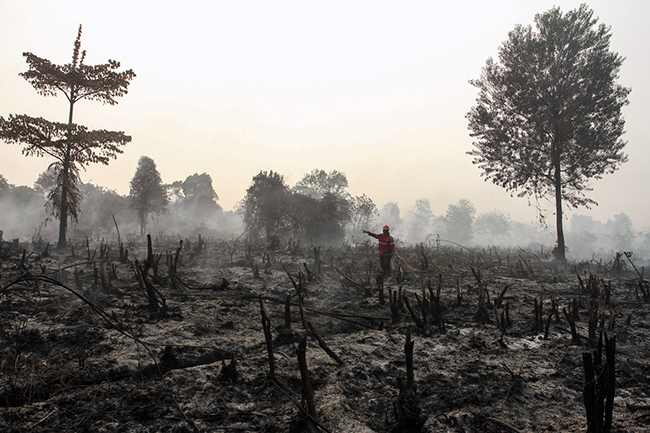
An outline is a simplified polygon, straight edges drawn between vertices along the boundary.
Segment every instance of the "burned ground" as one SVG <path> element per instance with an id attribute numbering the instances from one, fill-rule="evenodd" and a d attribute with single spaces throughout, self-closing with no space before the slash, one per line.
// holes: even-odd
<path id="1" fill-rule="evenodd" d="M 403 270 L 385 281 L 383 303 L 375 273 L 376 259 L 373 245 L 320 250 L 318 262 L 313 248 L 292 246 L 273 250 L 236 243 L 189 239 L 179 252 L 177 241 L 157 238 L 148 253 L 146 243 L 133 243 L 121 251 L 117 245 L 74 244 L 74 251 L 53 254 L 39 246 L 3 243 L 1 251 L 2 273 L 0 300 L 1 375 L 0 380 L 0 428 L 6 432 L 137 432 L 154 431 L 295 432 L 318 428 L 333 432 L 395 432 L 402 431 L 499 432 L 586 431 L 587 423 L 583 392 L 585 384 L 583 354 L 594 352 L 601 332 L 616 343 L 616 379 L 612 431 L 639 432 L 650 430 L 649 306 L 646 285 L 628 261 L 574 263 L 558 266 L 539 253 L 489 250 L 471 251 L 436 247 L 401 250 L 395 262 Z M 308 422 L 303 410 L 302 383 L 296 350 L 303 343 L 319 428 Z M 274 375 L 270 375 L 270 364 L 261 315 L 262 306 L 268 316 L 273 347 Z M 311 324 L 340 362 L 325 353 L 307 325 Z M 408 339 L 412 341 L 412 365 L 406 356 Z M 576 335 L 572 335 L 568 318 L 575 318 Z M 591 298 L 593 312 L 590 332 L 588 304 Z M 284 310 L 289 296 L 290 324 Z"/>

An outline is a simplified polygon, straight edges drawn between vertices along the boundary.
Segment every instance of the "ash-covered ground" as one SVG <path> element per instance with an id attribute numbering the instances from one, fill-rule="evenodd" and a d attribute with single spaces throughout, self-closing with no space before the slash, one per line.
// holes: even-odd
<path id="1" fill-rule="evenodd" d="M 587 431 L 583 353 L 593 354 L 598 343 L 589 337 L 589 299 L 597 318 L 596 339 L 603 333 L 616 343 L 612 432 L 644 432 L 650 430 L 650 303 L 643 299 L 644 279 L 624 256 L 612 261 L 556 264 L 538 252 L 452 249 L 434 246 L 398 250 L 393 275 L 383 283 L 384 300 L 380 299 L 375 244 L 319 250 L 319 261 L 312 247 L 292 245 L 273 249 L 234 242 L 188 239 L 178 253 L 178 240 L 154 237 L 150 256 L 145 242 L 132 242 L 121 251 L 116 243 L 79 243 L 65 253 L 52 253 L 43 246 L 3 243 L 0 300 L 1 375 L 0 380 L 0 429 L 4 432 L 357 432 L 500 432 Z M 308 420 L 297 350 L 303 340 L 317 423 Z M 263 328 L 260 297 L 269 316 L 275 377 L 270 376 L 270 362 Z M 311 324 L 340 362 L 322 349 L 307 324 Z M 409 381 L 406 341 L 412 340 L 412 385 Z M 568 317 L 575 317 L 576 336 L 572 336 Z"/>

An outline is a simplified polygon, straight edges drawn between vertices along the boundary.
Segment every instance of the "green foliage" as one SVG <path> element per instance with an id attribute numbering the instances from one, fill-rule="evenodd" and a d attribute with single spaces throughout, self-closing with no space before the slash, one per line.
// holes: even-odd
<path id="1" fill-rule="evenodd" d="M 253 178 L 252 185 L 247 189 L 246 194 L 240 207 L 246 229 L 252 238 L 258 238 L 265 235 L 268 240 L 274 235 L 278 235 L 287 228 L 290 192 L 284 181 L 284 177 L 278 173 L 271 171 L 262 171 Z"/>
<path id="2" fill-rule="evenodd" d="M 483 234 L 487 235 L 491 244 L 494 244 L 494 239 L 498 237 L 502 237 L 508 234 L 511 225 L 509 215 L 499 210 L 496 210 L 478 215 L 474 221 L 474 228 L 477 234 Z"/>
<path id="3" fill-rule="evenodd" d="M 325 192 L 322 198 L 318 199 L 305 195 L 291 192 L 286 185 L 283 176 L 272 171 L 261 171 L 258 175 L 254 176 L 252 185 L 247 189 L 246 195 L 240 204 L 239 211 L 242 216 L 246 230 L 252 239 L 266 238 L 268 240 L 275 236 L 306 240 L 312 243 L 321 243 L 329 245 L 341 244 L 345 235 L 345 224 L 350 220 L 348 203 L 345 199 L 331 192 Z"/>
<path id="4" fill-rule="evenodd" d="M 184 208 L 198 214 L 204 215 L 210 213 L 214 213 L 222 211 L 221 206 L 217 204 L 218 196 L 213 187 L 211 176 L 206 173 L 199 174 L 195 174 L 188 176 L 182 184 L 182 189 L 184 198 L 183 203 Z"/>
<path id="5" fill-rule="evenodd" d="M 58 248 L 66 247 L 67 218 L 77 219 L 81 197 L 77 185 L 80 181 L 79 170 L 91 164 L 98 163 L 106 164 L 123 151 L 119 148 L 132 140 L 122 132 L 99 130 L 94 131 L 73 123 L 74 104 L 83 99 L 100 101 L 105 104 L 113 105 L 117 103 L 116 98 L 126 94 L 130 82 L 135 76 L 132 70 L 115 72 L 121 66 L 119 62 L 111 60 L 104 64 L 92 66 L 84 64 L 86 52 L 81 50 L 81 25 L 74 46 L 71 64 L 56 65 L 31 53 L 24 53 L 30 70 L 19 74 L 31 84 L 41 96 L 55 96 L 61 91 L 69 101 L 69 112 L 68 123 L 64 124 L 26 115 L 10 115 L 8 119 L 0 118 L 0 138 L 11 144 L 26 144 L 22 152 L 27 156 L 49 156 L 55 159 L 54 168 L 57 174 L 56 186 L 50 192 L 49 199 L 53 209 L 52 213 L 60 221 Z"/>
<path id="6" fill-rule="evenodd" d="M 356 196 L 348 200 L 349 206 L 350 223 L 352 227 L 352 231 L 356 233 L 368 228 L 373 220 L 377 218 L 379 214 L 377 207 L 369 197 L 364 194 L 360 196 Z"/>
<path id="7" fill-rule="evenodd" d="M 381 219 L 381 224 L 389 225 L 391 228 L 391 232 L 395 232 L 397 228 L 401 225 L 400 208 L 396 202 L 388 201 L 390 202 L 385 203 L 379 212 L 379 216 Z"/>
<path id="8" fill-rule="evenodd" d="M 111 59 L 106 63 L 92 66 L 84 64 L 86 51 L 81 52 L 81 40 L 82 26 L 80 25 L 74 47 L 71 64 L 57 65 L 26 51 L 23 55 L 29 65 L 29 70 L 19 74 L 33 86 L 41 96 L 56 96 L 58 92 L 62 92 L 70 103 L 71 113 L 73 104 L 82 99 L 95 100 L 111 105 L 118 104 L 115 98 L 127 95 L 130 82 L 136 75 L 131 69 L 120 72 L 115 71 L 120 68 L 120 63 Z"/>
<path id="9" fill-rule="evenodd" d="M 39 175 L 37 179 L 34 183 L 34 189 L 40 194 L 46 198 L 50 193 L 56 186 L 57 180 L 57 172 L 55 164 L 51 164 L 46 170 Z"/>
<path id="10" fill-rule="evenodd" d="M 345 233 L 344 225 L 349 218 L 347 211 L 347 202 L 341 198 L 331 193 L 325 193 L 324 197 L 319 200 L 300 194 L 295 193 L 290 195 L 290 206 L 288 213 L 289 229 L 293 237 L 305 240 L 313 244 L 340 245 L 344 239 Z"/>
<path id="11" fill-rule="evenodd" d="M 610 232 L 613 243 L 612 247 L 613 247 L 615 251 L 630 251 L 632 248 L 632 241 L 635 235 L 633 224 L 631 218 L 625 213 L 615 214 L 613 221 L 608 219 L 606 225 Z"/>
<path id="12" fill-rule="evenodd" d="M 329 245 L 340 245 L 344 238 L 345 234 L 344 225 L 350 218 L 348 206 L 348 202 L 339 196 L 333 193 L 326 193 L 319 203 L 317 212 L 318 220 L 317 235 L 316 240 L 323 242 Z"/>
<path id="13" fill-rule="evenodd" d="M 465 199 L 461 199 L 455 204 L 450 204 L 447 209 L 446 213 L 443 218 L 445 225 L 445 236 L 450 240 L 466 245 L 470 242 L 473 236 L 472 226 L 476 210 L 469 200 Z"/>
<path id="14" fill-rule="evenodd" d="M 430 207 L 429 199 L 421 198 L 415 200 L 413 207 L 409 211 L 408 236 L 411 241 L 416 243 L 418 242 L 422 242 L 430 232 L 432 222 L 434 217 Z"/>
<path id="15" fill-rule="evenodd" d="M 112 190 L 89 183 L 85 183 L 79 182 L 79 189 L 82 199 L 78 221 L 74 237 L 83 239 L 90 236 L 97 237 L 107 237 L 116 235 L 114 217 L 120 225 L 120 231 L 124 230 L 122 223 L 128 221 L 131 217 L 131 212 L 129 208 L 129 197 L 120 195 Z"/>
<path id="16" fill-rule="evenodd" d="M 588 181 L 613 172 L 627 159 L 622 150 L 626 143 L 620 139 L 625 124 L 620 111 L 628 102 L 627 97 L 630 91 L 616 82 L 624 58 L 609 50 L 610 28 L 598 23 L 591 10 L 585 4 L 564 14 L 557 7 L 535 17 L 536 32 L 529 26 L 516 26 L 499 50 L 499 64 L 488 58 L 480 79 L 469 81 L 480 90 L 477 103 L 467 115 L 475 149 L 470 152 L 486 179 L 519 196 L 555 197 L 559 257 L 564 259 L 564 242 L 562 226 L 562 202 L 575 207 L 595 204 L 583 193 L 590 190 Z"/>
<path id="17" fill-rule="evenodd" d="M 0 174 L 0 198 L 4 196 L 10 192 L 11 188 L 11 186 L 3 175 Z"/>
<path id="18" fill-rule="evenodd" d="M 325 194 L 330 193 L 342 198 L 347 199 L 349 195 L 345 190 L 348 186 L 348 181 L 345 173 L 334 170 L 328 173 L 323 170 L 315 169 L 303 177 L 300 181 L 296 183 L 292 189 L 293 192 L 300 194 L 319 200 L 323 198 Z"/>
<path id="19" fill-rule="evenodd" d="M 140 223 L 142 237 L 146 232 L 146 225 L 148 216 L 152 214 L 157 214 L 164 212 L 169 202 L 169 198 L 166 190 L 163 186 L 160 174 L 153 159 L 146 156 L 141 156 L 135 173 L 130 183 L 130 206 L 137 212 Z"/>

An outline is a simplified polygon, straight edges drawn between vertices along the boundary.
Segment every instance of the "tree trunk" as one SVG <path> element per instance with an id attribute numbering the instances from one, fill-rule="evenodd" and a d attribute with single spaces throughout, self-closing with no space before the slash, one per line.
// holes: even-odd
<path id="1" fill-rule="evenodd" d="M 141 236 L 144 237 L 146 232 L 147 220 L 147 215 L 145 212 L 145 214 L 140 216 L 140 226 Z"/>
<path id="2" fill-rule="evenodd" d="M 64 201 L 67 200 L 67 189 L 63 186 L 61 196 L 62 204 L 61 206 L 59 220 L 60 220 L 59 229 L 59 236 L 57 244 L 57 250 L 64 250 L 67 246 L 67 242 L 66 238 L 67 234 L 67 206 Z"/>
<path id="3" fill-rule="evenodd" d="M 64 161 L 63 170 L 62 174 L 63 178 L 61 188 L 59 223 L 59 237 L 57 245 L 57 250 L 64 250 L 67 246 L 67 238 L 66 240 L 67 232 L 68 206 L 68 190 L 69 174 L 68 161 Z"/>
<path id="4" fill-rule="evenodd" d="M 66 155 L 63 164 L 63 181 L 61 187 L 61 197 L 59 223 L 59 238 L 57 244 L 57 249 L 60 250 L 67 248 L 67 242 L 66 238 L 67 234 L 68 204 L 68 190 L 70 179 L 70 162 L 71 143 L 68 141 Z M 70 101 L 68 127 L 72 125 L 73 121 L 74 98 L 76 97 L 76 92 L 72 88 L 70 92 L 71 97 Z"/>
<path id="5" fill-rule="evenodd" d="M 553 158 L 554 174 L 555 194 L 556 216 L 557 245 L 554 254 L 556 259 L 560 261 L 566 261 L 565 252 L 566 251 L 563 228 L 562 190 L 561 167 L 560 160 L 561 162 L 561 152 L 559 144 L 554 144 L 554 153 Z"/>

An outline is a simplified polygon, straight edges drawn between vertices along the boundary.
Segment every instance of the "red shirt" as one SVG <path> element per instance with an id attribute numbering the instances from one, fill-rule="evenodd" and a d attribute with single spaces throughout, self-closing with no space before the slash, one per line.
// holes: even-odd
<path id="1" fill-rule="evenodd" d="M 383 234 L 377 234 L 368 232 L 369 235 L 375 238 L 379 241 L 378 249 L 379 255 L 387 254 L 395 251 L 395 245 L 394 240 L 390 234 L 385 235 Z"/>

